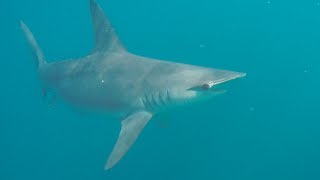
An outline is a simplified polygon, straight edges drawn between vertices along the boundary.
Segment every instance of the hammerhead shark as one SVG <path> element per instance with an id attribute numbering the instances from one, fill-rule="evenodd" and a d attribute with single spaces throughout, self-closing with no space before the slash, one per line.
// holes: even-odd
<path id="1" fill-rule="evenodd" d="M 90 0 L 90 8 L 94 29 L 95 41 L 95 45 L 90 54 L 84 57 L 76 59 L 71 59 L 50 63 L 46 61 L 38 44 L 32 33 L 22 20 L 21 27 L 24 33 L 33 53 L 37 71 L 44 88 L 53 90 L 67 102 L 76 106 L 92 109 L 116 115 L 121 121 L 121 130 L 116 143 L 105 165 L 106 170 L 112 168 L 127 152 L 134 143 L 142 130 L 154 115 L 178 107 L 193 103 L 197 101 L 210 99 L 221 92 L 215 89 L 219 84 L 245 76 L 245 73 L 209 68 L 155 59 L 144 57 L 128 52 L 119 39 L 101 7 L 97 4 L 95 0 Z"/>

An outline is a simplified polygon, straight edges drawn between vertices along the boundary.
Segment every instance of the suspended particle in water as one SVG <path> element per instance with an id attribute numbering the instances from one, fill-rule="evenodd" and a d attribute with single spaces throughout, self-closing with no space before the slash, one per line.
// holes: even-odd
<path id="1" fill-rule="evenodd" d="M 255 109 L 254 107 L 250 107 L 249 110 L 250 111 L 252 112 L 256 110 Z"/>
<path id="2" fill-rule="evenodd" d="M 204 44 L 200 44 L 199 46 L 200 48 L 204 48 L 206 46 Z"/>

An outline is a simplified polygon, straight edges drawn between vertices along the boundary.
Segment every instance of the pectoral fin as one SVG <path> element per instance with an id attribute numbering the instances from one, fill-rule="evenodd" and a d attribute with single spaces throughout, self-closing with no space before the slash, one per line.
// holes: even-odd
<path id="1" fill-rule="evenodd" d="M 139 135 L 142 130 L 148 122 L 152 117 L 152 114 L 148 112 L 144 111 L 139 111 L 129 116 L 123 120 L 122 119 L 121 126 L 121 130 L 117 141 L 109 157 L 105 166 L 106 171 L 107 170 L 113 167 L 126 153 L 133 144 Z"/>

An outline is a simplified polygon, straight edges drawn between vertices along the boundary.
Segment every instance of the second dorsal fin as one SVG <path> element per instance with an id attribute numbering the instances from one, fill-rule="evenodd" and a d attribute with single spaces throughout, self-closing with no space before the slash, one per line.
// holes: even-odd
<path id="1" fill-rule="evenodd" d="M 95 0 L 90 0 L 90 8 L 92 20 L 94 28 L 95 40 L 95 46 L 94 51 L 121 51 L 125 50 L 124 46 L 122 44 L 114 31 L 114 30 L 102 9 L 97 3 Z"/>

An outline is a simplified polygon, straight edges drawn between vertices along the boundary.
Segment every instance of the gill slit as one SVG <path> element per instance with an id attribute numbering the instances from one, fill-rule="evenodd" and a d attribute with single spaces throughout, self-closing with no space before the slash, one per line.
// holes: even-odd
<path id="1" fill-rule="evenodd" d="M 161 102 L 163 106 L 166 107 L 167 105 L 163 96 L 164 94 L 159 92 L 159 98 L 160 104 Z"/>
<path id="2" fill-rule="evenodd" d="M 144 108 L 147 109 L 147 106 L 146 101 L 144 96 L 142 96 L 141 99 L 142 103 Z"/>
<path id="3" fill-rule="evenodd" d="M 171 98 L 169 94 L 169 90 L 167 88 L 166 92 L 167 98 L 167 102 L 171 102 Z"/>
<path id="4" fill-rule="evenodd" d="M 156 98 L 154 97 L 155 95 L 155 93 L 152 93 L 151 97 L 152 99 L 151 100 L 154 106 L 154 108 L 159 107 L 159 103 L 158 105 Z"/>
<path id="5" fill-rule="evenodd" d="M 145 101 L 144 100 L 145 104 L 145 108 L 149 110 L 153 109 L 152 108 L 151 104 L 150 103 L 149 99 L 147 95 L 144 95 L 144 98 L 143 98 Z"/>

